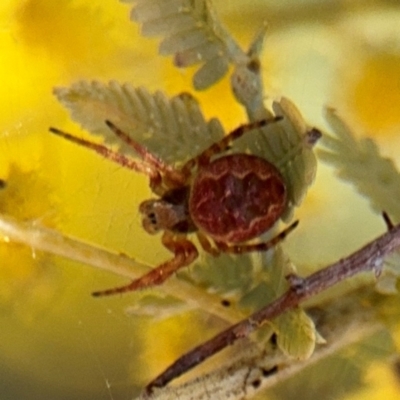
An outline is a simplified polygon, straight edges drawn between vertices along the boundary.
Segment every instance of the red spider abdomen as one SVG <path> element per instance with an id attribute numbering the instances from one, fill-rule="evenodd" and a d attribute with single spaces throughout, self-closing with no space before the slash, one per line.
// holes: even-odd
<path id="1" fill-rule="evenodd" d="M 189 209 L 192 220 L 197 227 L 216 240 L 231 243 L 240 243 L 256 237 L 269 229 L 277 221 L 284 210 L 286 202 L 286 188 L 281 174 L 271 163 L 257 156 L 242 154 L 234 154 L 219 158 L 199 170 L 192 185 L 189 202 Z"/>

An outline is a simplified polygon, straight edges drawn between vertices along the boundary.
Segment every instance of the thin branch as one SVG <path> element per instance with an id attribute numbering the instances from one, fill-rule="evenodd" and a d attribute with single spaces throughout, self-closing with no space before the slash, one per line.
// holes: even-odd
<path id="1" fill-rule="evenodd" d="M 149 271 L 151 267 L 137 261 L 124 255 L 116 254 L 76 239 L 65 236 L 55 230 L 40 226 L 34 222 L 22 222 L 8 215 L 0 214 L 0 237 L 3 241 L 21 243 L 34 249 L 57 255 L 95 267 L 131 279 L 135 279 Z M 214 295 L 181 280 L 171 278 L 158 289 L 165 293 L 186 302 L 190 307 L 202 309 L 222 320 L 231 323 L 243 317 L 240 311 L 222 306 L 219 295 Z"/>
<path id="2" fill-rule="evenodd" d="M 250 399 L 262 391 L 286 380 L 307 368 L 339 351 L 345 347 L 358 342 L 382 329 L 382 325 L 376 317 L 376 309 L 369 300 L 377 294 L 370 286 L 352 293 L 348 296 L 333 300 L 322 307 L 306 309 L 314 318 L 317 331 L 321 334 L 325 342 L 317 346 L 312 356 L 305 360 L 289 359 L 277 346 L 270 342 L 264 343 L 261 348 L 251 341 L 243 346 L 238 346 L 234 353 L 225 361 L 224 365 L 178 386 L 171 385 L 155 391 L 151 396 L 151 400 L 172 400 L 176 399 L 189 400 L 195 400 Z M 142 400 L 148 399 L 145 393 L 135 399 Z"/>
<path id="3" fill-rule="evenodd" d="M 190 351 L 181 357 L 145 387 L 148 395 L 157 387 L 163 387 L 172 380 L 178 377 L 228 346 L 233 344 L 239 339 L 248 337 L 254 331 L 267 321 L 272 319 L 297 306 L 306 300 L 342 281 L 361 272 L 373 271 L 377 277 L 381 272 L 383 259 L 400 245 L 400 224 L 399 224 L 351 255 L 312 274 L 305 279 L 293 274 L 287 277 L 291 286 L 286 293 L 265 307 Z"/>

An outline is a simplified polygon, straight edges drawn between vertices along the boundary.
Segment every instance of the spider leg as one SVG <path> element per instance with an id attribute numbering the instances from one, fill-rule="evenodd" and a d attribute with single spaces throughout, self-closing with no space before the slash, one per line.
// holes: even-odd
<path id="1" fill-rule="evenodd" d="M 293 231 L 298 225 L 299 221 L 297 220 L 284 230 L 270 240 L 265 242 L 257 243 L 253 244 L 249 244 L 229 245 L 223 242 L 215 241 L 216 245 L 222 252 L 238 254 L 243 253 L 257 251 L 266 251 L 277 245 L 277 244 L 285 239 L 289 233 Z"/>
<path id="2" fill-rule="evenodd" d="M 127 292 L 143 289 L 162 284 L 167 279 L 176 271 L 181 268 L 189 265 L 197 258 L 198 254 L 196 247 L 188 240 L 182 237 L 178 237 L 167 230 L 162 237 L 162 244 L 169 250 L 174 253 L 174 257 L 153 269 L 148 273 L 126 285 L 102 291 L 98 291 L 91 294 L 96 297 L 103 296 L 126 293 Z"/>
<path id="3" fill-rule="evenodd" d="M 117 137 L 118 137 L 137 152 L 146 163 L 152 166 L 157 170 L 161 172 L 167 176 L 169 180 L 180 185 L 186 181 L 186 177 L 178 170 L 171 166 L 167 164 L 160 158 L 153 154 L 144 146 L 133 139 L 110 121 L 106 119 L 105 123 Z"/>
<path id="4" fill-rule="evenodd" d="M 220 251 L 212 246 L 206 235 L 199 231 L 196 231 L 196 235 L 202 248 L 208 253 L 214 256 L 214 257 L 219 256 L 220 252 Z"/>
<path id="5" fill-rule="evenodd" d="M 277 122 L 283 118 L 279 116 L 252 122 L 247 124 L 241 125 L 225 136 L 219 141 L 213 144 L 197 156 L 190 160 L 182 167 L 182 171 L 186 173 L 188 171 L 195 165 L 198 163 L 202 165 L 209 163 L 210 158 L 214 155 L 218 154 L 228 149 L 231 143 L 245 134 L 255 129 L 263 127 L 271 123 Z"/>
<path id="6" fill-rule="evenodd" d="M 105 158 L 115 162 L 122 166 L 145 174 L 151 178 L 158 180 L 159 178 L 159 174 L 156 168 L 152 165 L 148 163 L 141 161 L 137 161 L 129 158 L 118 152 L 112 150 L 103 145 L 94 143 L 84 139 L 76 137 L 68 133 L 62 131 L 56 128 L 49 128 L 50 132 L 66 139 L 69 141 L 92 150 Z"/>

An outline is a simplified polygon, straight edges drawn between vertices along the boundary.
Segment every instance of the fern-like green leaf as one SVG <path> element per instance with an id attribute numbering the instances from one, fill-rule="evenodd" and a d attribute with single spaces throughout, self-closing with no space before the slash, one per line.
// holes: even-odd
<path id="1" fill-rule="evenodd" d="M 203 64 L 193 77 L 194 87 L 199 90 L 207 88 L 223 77 L 227 73 L 230 61 L 244 55 L 236 43 L 222 26 L 215 15 L 208 0 L 126 0 L 123 2 L 131 2 L 135 3 L 131 13 L 131 19 L 142 25 L 142 35 L 147 36 L 163 36 L 159 51 L 163 55 L 173 55 L 175 65 L 179 67 L 186 67 L 198 64 Z"/>
<path id="2" fill-rule="evenodd" d="M 400 176 L 392 160 L 382 157 L 376 144 L 372 139 L 366 138 L 357 139 L 352 131 L 338 115 L 334 109 L 327 109 L 326 114 L 326 118 L 335 135 L 324 135 L 322 142 L 324 149 L 320 149 L 318 153 L 319 157 L 324 161 L 334 166 L 339 177 L 349 182 L 364 196 L 368 199 L 373 209 L 378 213 L 387 212 L 390 217 L 397 221 L 400 220 L 400 204 L 398 200 L 400 197 Z"/>
<path id="3" fill-rule="evenodd" d="M 216 141 L 222 138 L 224 133 L 222 126 L 217 119 L 205 120 L 197 102 L 190 94 L 184 93 L 169 99 L 162 92 L 150 93 L 145 88 L 135 88 L 128 84 L 120 84 L 114 81 L 106 84 L 95 81 L 90 82 L 80 81 L 67 88 L 55 88 L 54 93 L 59 101 L 70 111 L 72 119 L 91 132 L 102 136 L 108 144 L 117 144 L 123 154 L 136 156 L 135 152 L 118 138 L 105 124 L 106 119 L 111 121 L 134 139 L 162 158 L 165 162 L 173 164 L 179 162 L 183 162 L 192 157 Z"/>

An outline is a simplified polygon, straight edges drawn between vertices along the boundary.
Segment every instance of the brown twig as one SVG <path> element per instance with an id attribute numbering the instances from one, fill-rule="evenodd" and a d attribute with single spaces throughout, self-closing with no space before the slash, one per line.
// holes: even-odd
<path id="1" fill-rule="evenodd" d="M 399 224 L 351 255 L 304 278 L 292 274 L 287 277 L 290 284 L 289 290 L 276 300 L 250 316 L 215 336 L 206 342 L 198 346 L 181 357 L 151 382 L 146 386 L 146 393 L 150 395 L 155 387 L 163 387 L 171 381 L 199 364 L 208 358 L 240 339 L 248 336 L 265 322 L 274 318 L 295 307 L 300 303 L 344 280 L 361 272 L 373 271 L 377 277 L 381 272 L 383 260 L 390 253 L 400 246 L 400 224 Z"/>

